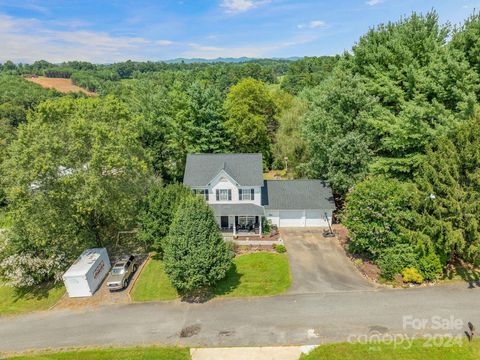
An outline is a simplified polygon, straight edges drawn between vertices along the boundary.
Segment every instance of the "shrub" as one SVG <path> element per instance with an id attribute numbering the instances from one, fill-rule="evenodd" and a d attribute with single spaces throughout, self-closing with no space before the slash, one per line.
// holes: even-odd
<path id="1" fill-rule="evenodd" d="M 266 219 L 264 216 L 262 219 L 262 233 L 265 234 L 270 234 L 272 226 L 271 223 L 271 221 Z"/>
<path id="2" fill-rule="evenodd" d="M 381 272 L 381 276 L 388 280 L 392 280 L 395 275 L 399 274 L 403 269 L 417 266 L 417 256 L 411 246 L 406 244 L 399 244 L 392 247 L 384 250 L 380 257 L 377 261 L 377 264 L 380 268 Z"/>
<path id="3" fill-rule="evenodd" d="M 421 257 L 418 262 L 419 269 L 421 273 L 426 280 L 434 280 L 440 276 L 443 272 L 443 268 L 440 259 L 437 254 L 436 255 L 432 250 L 428 255 Z"/>
<path id="4" fill-rule="evenodd" d="M 16 288 L 29 287 L 47 281 L 52 281 L 56 282 L 61 281 L 65 268 L 65 256 L 53 256 L 49 258 L 43 258 L 27 253 L 23 253 L 21 254 L 13 254 L 3 259 L 0 263 L 0 274 L 2 279 L 7 286 L 16 287 Z"/>
<path id="5" fill-rule="evenodd" d="M 169 231 L 164 248 L 164 258 L 165 270 L 175 288 L 181 295 L 190 295 L 198 291 L 214 285 L 220 280 L 224 278 L 227 272 L 232 267 L 232 255 L 222 237 L 215 220 L 213 212 L 202 198 L 194 196 L 186 198 L 178 207 Z"/>
<path id="6" fill-rule="evenodd" d="M 279 253 L 285 253 L 287 251 L 285 246 L 280 244 L 274 244 L 273 246 L 275 250 Z"/>
<path id="7" fill-rule="evenodd" d="M 236 246 L 234 242 L 232 241 L 225 241 L 226 248 L 231 252 L 232 256 L 236 255 L 235 254 L 235 246 Z"/>
<path id="8" fill-rule="evenodd" d="M 364 262 L 363 261 L 361 258 L 358 258 L 354 260 L 355 267 L 356 265 L 357 267 L 363 265 Z"/>
<path id="9" fill-rule="evenodd" d="M 402 272 L 402 277 L 404 282 L 411 283 L 415 283 L 419 284 L 423 283 L 424 279 L 422 275 L 420 274 L 416 268 L 410 267 L 412 268 L 405 268 Z"/>

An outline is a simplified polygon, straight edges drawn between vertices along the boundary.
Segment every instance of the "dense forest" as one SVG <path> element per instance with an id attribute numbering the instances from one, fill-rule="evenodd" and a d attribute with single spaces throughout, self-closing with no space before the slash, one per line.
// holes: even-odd
<path id="1" fill-rule="evenodd" d="M 460 261 L 476 264 L 480 262 L 480 80 L 480 15 L 474 14 L 459 27 L 440 23 L 436 12 L 423 15 L 413 14 L 396 22 L 376 26 L 359 39 L 350 51 L 334 57 L 307 57 L 296 61 L 257 60 L 240 63 L 169 64 L 161 62 L 127 62 L 105 65 L 75 61 L 59 64 L 38 61 L 30 65 L 7 62 L 0 65 L 0 172 L 1 180 L 0 199 L 4 221 L 10 228 L 0 246 L 0 274 L 8 281 L 27 277 L 32 284 L 57 277 L 65 267 L 65 260 L 75 258 L 85 246 L 103 245 L 113 239 L 118 231 L 136 228 L 146 194 L 182 178 L 187 153 L 258 152 L 263 153 L 265 170 L 282 170 L 288 157 L 288 177 L 325 179 L 332 185 L 339 207 L 338 218 L 349 228 L 350 251 L 366 257 L 380 266 L 383 278 L 390 279 L 406 268 L 414 268 L 425 280 L 435 280 L 451 264 Z M 46 90 L 22 78 L 31 75 L 69 78 L 77 85 L 98 93 L 97 97 Z"/>

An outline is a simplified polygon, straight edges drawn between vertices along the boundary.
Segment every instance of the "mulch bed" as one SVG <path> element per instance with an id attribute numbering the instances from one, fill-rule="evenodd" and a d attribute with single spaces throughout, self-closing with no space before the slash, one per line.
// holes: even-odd
<path id="1" fill-rule="evenodd" d="M 258 252 L 269 252 L 276 253 L 276 250 L 270 245 L 255 246 L 247 245 L 235 245 L 235 253 L 236 255 L 240 255 Z"/>
<path id="2" fill-rule="evenodd" d="M 260 238 L 261 237 L 257 235 L 255 236 L 252 235 L 248 236 L 241 236 L 241 235 L 234 237 L 234 240 L 245 241 L 249 240 L 262 241 L 275 241 L 280 239 L 280 234 L 278 233 L 274 235 L 264 235 Z"/>
<path id="3" fill-rule="evenodd" d="M 332 228 L 336 235 L 341 245 L 344 250 L 346 255 L 353 263 L 359 270 L 363 276 L 376 283 L 379 283 L 380 274 L 380 270 L 378 266 L 369 260 L 361 256 L 356 254 L 352 254 L 348 252 L 348 244 L 349 240 L 348 233 L 348 229 L 344 226 L 340 224 L 333 224 Z"/>

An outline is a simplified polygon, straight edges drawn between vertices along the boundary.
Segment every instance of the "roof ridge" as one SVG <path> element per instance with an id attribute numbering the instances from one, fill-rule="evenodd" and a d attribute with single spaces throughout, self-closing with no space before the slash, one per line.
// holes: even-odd
<path id="1" fill-rule="evenodd" d="M 190 153 L 186 155 L 189 156 L 226 156 L 243 155 L 263 155 L 260 153 Z"/>
<path id="2" fill-rule="evenodd" d="M 298 181 L 313 181 L 328 182 L 327 180 L 319 179 L 266 179 L 265 181 L 281 182 Z"/>

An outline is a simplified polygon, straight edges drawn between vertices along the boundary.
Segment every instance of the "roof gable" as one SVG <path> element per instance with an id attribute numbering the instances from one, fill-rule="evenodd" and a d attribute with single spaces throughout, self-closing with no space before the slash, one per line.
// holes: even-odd
<path id="1" fill-rule="evenodd" d="M 257 153 L 253 154 L 248 154 L 191 154 L 187 155 L 186 166 L 183 180 L 184 184 L 193 187 L 206 187 L 222 170 L 228 174 L 240 186 L 263 186 L 263 164 L 262 155 Z"/>
<path id="2" fill-rule="evenodd" d="M 208 183 L 208 185 L 215 184 L 222 181 L 223 178 L 227 179 L 229 182 L 236 186 L 240 185 L 238 183 L 228 172 L 223 169 L 221 169 L 218 174 L 215 175 Z"/>

